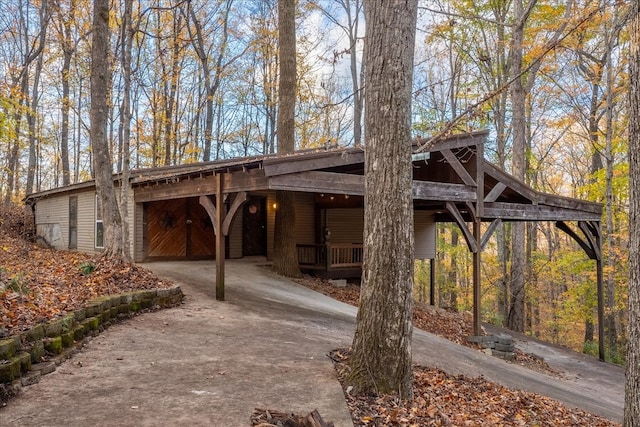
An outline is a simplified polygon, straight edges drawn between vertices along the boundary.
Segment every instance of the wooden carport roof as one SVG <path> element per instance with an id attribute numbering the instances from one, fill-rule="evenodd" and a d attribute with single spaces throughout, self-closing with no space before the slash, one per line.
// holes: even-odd
<path id="1" fill-rule="evenodd" d="M 436 141 L 414 140 L 414 174 L 413 187 L 414 209 L 434 210 L 436 221 L 456 222 L 462 231 L 470 251 L 474 253 L 474 331 L 477 336 L 480 330 L 480 254 L 492 233 L 502 221 L 555 221 L 557 226 L 577 241 L 591 259 L 596 260 L 598 272 L 598 309 L 600 344 L 600 358 L 604 359 L 601 237 L 600 226 L 602 204 L 538 192 L 484 159 L 484 144 L 488 135 L 487 130 L 450 136 Z M 132 171 L 130 182 L 135 189 L 134 198 L 139 202 L 199 196 L 200 202 L 210 215 L 216 231 L 216 253 L 224 253 L 224 237 L 235 214 L 247 198 L 247 191 L 276 190 L 353 195 L 363 196 L 365 187 L 364 164 L 366 147 L 360 147 L 307 150 L 284 156 L 268 155 Z M 216 294 L 219 299 L 224 299 L 224 259 L 217 260 Z M 62 188 L 28 196 L 27 203 L 66 189 Z M 227 213 L 223 209 L 224 203 L 216 203 L 217 200 L 226 200 L 230 195 L 232 199 Z M 481 222 L 491 222 L 482 235 Z M 577 227 L 569 227 L 566 222 L 577 221 Z"/>

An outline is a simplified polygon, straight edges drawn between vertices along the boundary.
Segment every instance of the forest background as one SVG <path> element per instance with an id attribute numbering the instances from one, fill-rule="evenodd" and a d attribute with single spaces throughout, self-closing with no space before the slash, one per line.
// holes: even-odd
<path id="1" fill-rule="evenodd" d="M 429 136 L 444 131 L 491 130 L 485 151 L 486 158 L 540 191 L 601 202 L 606 208 L 602 219 L 605 291 L 605 326 L 607 359 L 621 364 L 624 356 L 628 275 L 629 202 L 627 145 L 628 111 L 628 3 L 623 1 L 549 0 L 433 1 L 420 1 L 414 75 L 413 128 L 415 136 Z M 274 153 L 276 146 L 278 67 L 277 0 L 155 1 L 113 0 L 111 10 L 111 46 L 107 54 L 111 68 L 108 134 L 115 171 L 206 161 L 223 158 Z M 89 129 L 91 38 L 91 2 L 84 0 L 5 0 L 0 25 L 0 201 L 19 203 L 26 194 L 94 178 Z M 596 266 L 572 239 L 549 223 L 527 225 L 522 233 L 510 224 L 501 225 L 483 253 L 482 278 L 482 315 L 484 321 L 506 325 L 552 342 L 596 355 Z M 296 149 L 363 144 L 362 107 L 366 82 L 362 82 L 362 52 L 365 27 L 361 0 L 298 0 L 296 17 L 297 49 Z M 455 225 L 438 225 L 438 255 L 435 264 L 438 305 L 460 311 L 471 309 L 471 256 Z M 520 81 L 525 98 L 524 168 L 513 150 L 516 111 L 512 108 L 513 79 Z M 415 299 L 428 300 L 429 262 L 417 261 Z M 524 278 L 524 311 L 516 325 L 508 314 L 516 304 L 519 277 Z M 524 263 L 514 262 L 513 240 L 524 237 Z M 130 25 L 124 23 L 130 7 Z"/>

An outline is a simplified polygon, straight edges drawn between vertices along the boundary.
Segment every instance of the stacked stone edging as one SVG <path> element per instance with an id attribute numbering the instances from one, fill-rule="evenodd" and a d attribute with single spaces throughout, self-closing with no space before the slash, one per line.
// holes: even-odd
<path id="1" fill-rule="evenodd" d="M 183 294 L 179 285 L 172 288 L 134 291 L 121 294 L 100 297 L 88 302 L 86 306 L 78 309 L 60 318 L 33 327 L 16 335 L 0 339 L 0 405 L 17 393 L 21 387 L 38 382 L 41 376 L 54 371 L 56 366 L 71 355 L 76 347 L 86 337 L 95 335 L 113 323 L 136 314 L 143 310 L 152 310 L 176 306 L 182 302 Z M 51 361 L 44 361 L 45 356 L 51 357 Z"/>
<path id="2" fill-rule="evenodd" d="M 507 334 L 497 334 L 499 335 L 472 336 L 467 338 L 468 341 L 477 344 L 484 349 L 490 349 L 493 356 L 510 361 L 514 360 L 515 356 L 515 345 L 511 336 Z"/>

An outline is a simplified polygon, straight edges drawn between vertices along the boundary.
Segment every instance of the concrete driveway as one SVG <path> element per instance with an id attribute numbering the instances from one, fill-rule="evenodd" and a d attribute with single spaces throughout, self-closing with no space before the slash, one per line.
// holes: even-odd
<path id="1" fill-rule="evenodd" d="M 330 349 L 350 346 L 355 323 L 356 309 L 281 278 L 255 263 L 244 261 L 227 261 L 226 302 L 215 302 L 215 265 L 212 261 L 151 263 L 144 265 L 159 275 L 172 279 L 181 285 L 186 296 L 185 304 L 176 308 L 146 314 L 113 326 L 90 342 L 84 349 L 0 410 L 0 425 L 33 426 L 162 426 L 167 425 L 246 426 L 255 407 L 308 413 L 317 407 L 322 416 L 340 426 L 351 426 L 349 413 L 330 361 L 325 355 Z M 413 347 L 415 363 L 439 367 L 451 373 L 485 377 L 510 387 L 537 392 L 617 421 L 622 420 L 624 373 L 621 368 L 582 357 L 553 356 L 547 361 L 563 360 L 566 379 L 558 379 L 526 369 L 420 331 L 415 331 Z M 543 357 L 550 351 L 541 345 L 534 350 Z"/>

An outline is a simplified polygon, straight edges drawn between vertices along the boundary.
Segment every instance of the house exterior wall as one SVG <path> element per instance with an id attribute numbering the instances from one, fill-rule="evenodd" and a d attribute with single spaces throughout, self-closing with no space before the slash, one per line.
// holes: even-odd
<path id="1" fill-rule="evenodd" d="M 296 192 L 295 196 L 296 216 L 296 244 L 311 244 L 315 243 L 315 193 L 310 193 Z M 270 191 L 266 193 L 267 198 L 266 202 L 267 214 L 267 259 L 273 259 L 273 249 L 275 222 L 275 216 L 277 208 L 274 208 L 276 201 L 275 191 Z"/>
<path id="2" fill-rule="evenodd" d="M 363 243 L 364 214 L 364 210 L 360 208 L 347 208 L 343 209 L 327 209 L 326 214 L 326 223 L 331 233 L 330 238 L 330 243 L 357 244 Z M 436 247 L 436 228 L 433 213 L 426 211 L 415 210 L 414 215 L 415 259 L 430 259 L 435 257 Z"/>
<path id="3" fill-rule="evenodd" d="M 304 193 L 300 192 L 295 194 L 296 202 L 296 243 L 301 244 L 314 244 L 315 243 L 315 193 Z"/>
<path id="4" fill-rule="evenodd" d="M 102 248 L 95 248 L 95 244 L 96 198 L 95 190 L 83 192 L 78 194 L 78 220 L 77 218 L 78 235 L 77 250 L 83 252 L 89 253 L 100 252 Z"/>
<path id="5" fill-rule="evenodd" d="M 96 195 L 94 187 L 81 191 L 54 195 L 38 200 L 36 204 L 35 219 L 37 234 L 56 249 L 69 249 L 69 196 L 77 196 L 77 251 L 89 253 L 101 252 L 102 248 L 95 248 L 95 225 L 96 221 L 95 202 Z M 358 208 L 326 209 L 326 223 L 331 232 L 330 242 L 357 244 L 363 242 L 363 208 Z M 316 244 L 316 223 L 315 194 L 298 192 L 296 196 L 296 243 L 301 244 Z M 133 192 L 130 192 L 129 207 L 130 251 L 135 262 L 140 262 L 146 258 L 145 243 L 146 225 L 144 215 L 144 207 L 142 203 L 135 203 Z M 435 226 L 433 214 L 426 211 L 414 211 L 415 246 L 417 259 L 433 258 L 435 254 Z M 266 197 L 267 221 L 267 259 L 273 259 L 273 241 L 275 221 L 275 191 L 266 191 L 255 194 Z M 228 253 L 230 258 L 242 258 L 242 209 L 240 209 L 231 225 L 228 240 Z"/>
<path id="6" fill-rule="evenodd" d="M 326 225 L 329 229 L 330 233 L 329 243 L 353 244 L 363 244 L 364 218 L 364 210 L 361 208 L 339 208 L 335 209 L 326 209 Z"/>
<path id="7" fill-rule="evenodd" d="M 36 206 L 35 214 L 36 236 L 39 241 L 41 239 L 56 249 L 68 249 L 69 203 L 69 194 L 64 196 L 52 197 L 40 200 Z"/>
<path id="8" fill-rule="evenodd" d="M 103 249 L 95 247 L 96 201 L 96 195 L 94 187 L 81 191 L 58 194 L 37 200 L 35 207 L 35 220 L 37 236 L 41 238 L 56 249 L 69 250 L 69 197 L 77 197 L 77 251 L 93 254 L 98 253 Z M 134 254 L 135 245 L 143 238 L 137 236 L 138 226 L 138 220 L 141 224 L 141 213 L 139 213 L 130 192 L 129 206 L 129 216 L 133 219 L 129 221 L 130 245 L 130 253 Z"/>
<path id="9" fill-rule="evenodd" d="M 229 231 L 228 238 L 228 252 L 229 258 L 241 258 L 243 255 L 243 234 L 243 210 L 241 207 L 237 212 L 234 219 L 231 224 Z"/>
<path id="10" fill-rule="evenodd" d="M 146 223 L 144 221 L 144 205 L 141 203 L 134 203 L 134 208 L 132 217 L 133 219 L 133 232 L 131 240 L 133 246 L 132 251 L 134 262 L 142 262 L 146 257 L 146 252 L 144 244 L 144 240 L 146 227 Z"/>
<path id="11" fill-rule="evenodd" d="M 432 212 L 419 210 L 414 210 L 414 228 L 415 250 L 415 259 L 431 259 L 435 258 L 436 250 L 436 225 L 434 221 L 434 216 Z"/>

